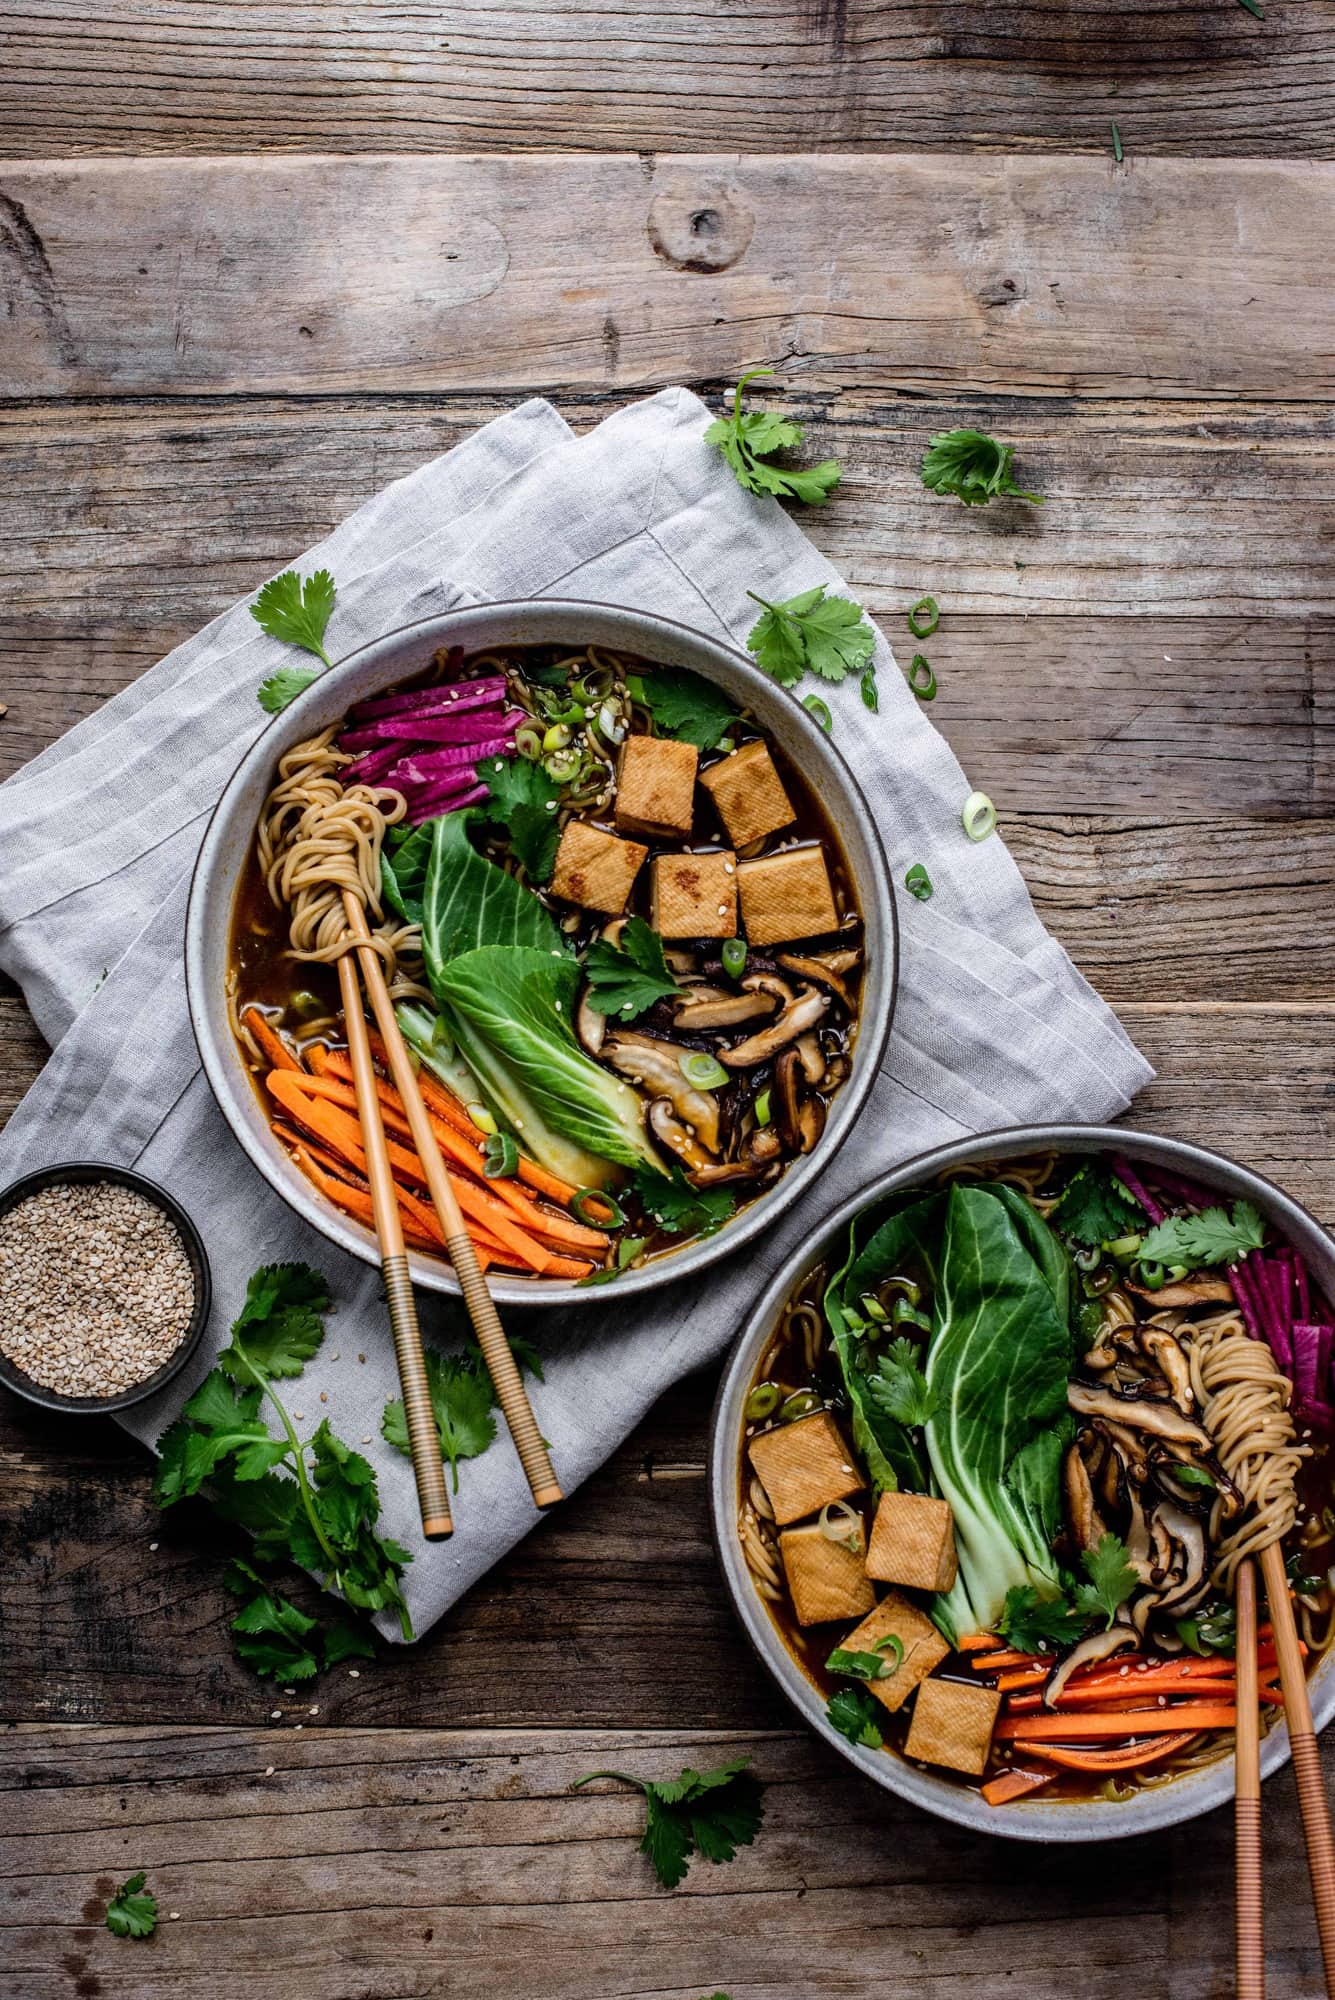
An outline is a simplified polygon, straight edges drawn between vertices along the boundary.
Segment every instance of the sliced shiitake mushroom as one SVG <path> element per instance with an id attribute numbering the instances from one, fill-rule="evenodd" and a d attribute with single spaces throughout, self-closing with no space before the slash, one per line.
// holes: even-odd
<path id="1" fill-rule="evenodd" d="M 676 1045 L 629 1031 L 617 1030 L 604 1041 L 601 1058 L 655 1098 L 667 1097 L 676 1115 L 712 1156 L 717 1154 L 719 1141 L 719 1106 L 711 1092 L 698 1090 L 687 1081 L 680 1067 L 680 1050 Z"/>
<path id="2" fill-rule="evenodd" d="M 685 1168 L 693 1170 L 713 1165 L 713 1157 L 700 1143 L 693 1132 L 679 1119 L 669 1098 L 661 1097 L 653 1100 L 647 1112 L 647 1123 L 654 1136 L 670 1156 L 680 1161 Z"/>
<path id="3" fill-rule="evenodd" d="M 748 1067 L 764 1062 L 819 1024 L 830 1006 L 829 996 L 812 988 L 806 988 L 789 997 L 774 1020 L 765 1027 L 732 1048 L 719 1050 L 719 1062 L 730 1068 Z M 763 975 L 766 990 L 771 982 Z"/>
<path id="4" fill-rule="evenodd" d="M 793 953 L 779 952 L 778 965 L 799 975 L 804 981 L 827 989 L 840 1003 L 850 1016 L 855 1012 L 855 1001 L 840 973 L 824 958 Z"/>
<path id="5" fill-rule="evenodd" d="M 1144 1396 L 1125 1396 L 1108 1389 L 1072 1381 L 1068 1388 L 1068 1404 L 1079 1415 L 1104 1418 L 1126 1427 L 1175 1442 L 1196 1445 L 1208 1451 L 1211 1443 L 1209 1435 L 1201 1426 L 1166 1401 L 1154 1401 Z"/>
<path id="6" fill-rule="evenodd" d="M 800 1036 L 795 1045 L 806 1082 L 813 1087 L 819 1086 L 825 1081 L 827 1067 L 824 1055 L 815 1032 L 811 1031 Z"/>
<path id="7" fill-rule="evenodd" d="M 587 986 L 581 995 L 576 1014 L 575 1026 L 579 1041 L 588 1054 L 595 1057 L 599 1055 L 606 1035 L 607 1017 L 593 1008 L 590 1004 Z"/>
<path id="8" fill-rule="evenodd" d="M 1046 1708 L 1054 1708 L 1073 1673 L 1082 1667 L 1110 1657 L 1118 1651 L 1139 1646 L 1139 1638 L 1133 1627 L 1116 1625 L 1094 1633 L 1078 1643 L 1044 1683 L 1043 1701 Z"/>
<path id="9" fill-rule="evenodd" d="M 780 1004 L 778 997 L 768 992 L 752 989 L 729 994 L 709 987 L 698 996 L 691 992 L 674 1008 L 674 1026 L 692 1032 L 710 1029 L 726 1029 L 773 1015 Z"/>
<path id="10" fill-rule="evenodd" d="M 1107 1530 L 1095 1504 L 1089 1472 L 1078 1443 L 1074 1443 L 1066 1451 L 1063 1468 L 1063 1476 L 1067 1514 L 1075 1539 L 1082 1550 L 1094 1548 Z"/>

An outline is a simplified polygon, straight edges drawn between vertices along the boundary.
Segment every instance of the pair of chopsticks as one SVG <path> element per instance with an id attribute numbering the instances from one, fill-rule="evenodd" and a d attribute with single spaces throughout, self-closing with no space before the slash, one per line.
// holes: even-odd
<path id="1" fill-rule="evenodd" d="M 1235 1769 L 1236 1907 L 1237 2000 L 1264 2000 L 1265 1976 L 1263 1933 L 1256 1571 L 1250 1557 L 1239 1566 L 1236 1582 L 1236 1746 Z M 1277 1540 L 1261 1551 L 1260 1562 L 1278 1658 L 1292 1758 L 1303 1826 L 1328 1999 L 1335 2000 L 1335 1845 L 1281 1545 Z"/>
<path id="2" fill-rule="evenodd" d="M 545 1508 L 563 1496 L 474 1248 L 418 1086 L 416 1074 L 397 1021 L 379 956 L 372 945 L 363 907 L 351 890 L 343 891 L 346 919 L 357 948 L 338 958 L 338 973 L 385 1287 L 424 1534 L 429 1540 L 446 1538 L 453 1530 L 437 1427 L 432 1410 L 402 1224 L 391 1171 L 367 1026 L 355 968 L 359 970 L 445 1238 L 447 1251 L 536 1505 Z"/>

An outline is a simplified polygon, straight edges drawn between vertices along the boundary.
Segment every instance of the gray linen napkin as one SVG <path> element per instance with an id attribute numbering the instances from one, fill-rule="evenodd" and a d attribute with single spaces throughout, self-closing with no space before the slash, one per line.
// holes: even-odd
<path id="1" fill-rule="evenodd" d="M 377 1273 L 315 1239 L 257 1175 L 230 1137 L 199 1070 L 184 997 L 182 943 L 189 874 L 209 813 L 237 761 L 264 723 L 254 691 L 290 652 L 258 631 L 245 603 L 232 608 L 0 788 L 0 963 L 19 983 L 55 1053 L 0 1141 L 3 1180 L 63 1158 L 92 1157 L 134 1166 L 173 1189 L 201 1227 L 216 1277 L 215 1316 L 191 1376 L 125 1419 L 151 1444 L 210 1365 L 257 1262 L 303 1257 L 326 1270 L 338 1305 L 324 1350 L 290 1391 L 303 1436 L 324 1416 L 377 1465 L 386 1529 L 416 1550 L 406 1592 L 420 1634 L 537 1520 L 508 1440 L 464 1467 L 452 1542 L 422 1545 L 409 1464 L 380 1441 L 381 1411 L 398 1390 Z M 968 781 L 878 640 L 881 713 L 864 709 L 855 683 L 827 691 L 838 739 L 878 818 L 897 885 L 912 862 L 924 863 L 936 889 L 928 905 L 903 896 L 901 995 L 888 1057 L 858 1126 L 813 1193 L 764 1238 L 698 1283 L 682 1282 L 628 1313 L 612 1286 L 577 1309 L 526 1316 L 549 1365 L 532 1401 L 567 1492 L 595 1470 L 671 1382 L 721 1353 L 767 1274 L 847 1194 L 897 1161 L 971 1131 L 1034 1120 L 1099 1121 L 1120 1111 L 1152 1073 L 1114 1017 L 1043 928 L 1001 839 L 971 845 L 959 824 Z M 332 568 L 340 587 L 331 638 L 342 653 L 393 627 L 464 602 L 549 594 L 644 606 L 741 644 L 756 615 L 747 588 L 773 599 L 842 580 L 773 501 L 746 495 L 702 436 L 708 413 L 690 392 L 674 388 L 615 414 L 579 439 L 547 403 L 530 401 L 368 502 L 300 563 Z M 464 1333 L 458 1308 L 421 1295 L 427 1338 L 453 1343 Z"/>

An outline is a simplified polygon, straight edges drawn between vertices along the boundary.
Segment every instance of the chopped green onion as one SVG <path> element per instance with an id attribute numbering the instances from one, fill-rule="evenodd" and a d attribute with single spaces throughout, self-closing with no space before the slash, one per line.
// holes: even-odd
<path id="1" fill-rule="evenodd" d="M 616 1265 L 618 1270 L 623 1270 L 636 1260 L 645 1248 L 648 1241 L 647 1237 L 624 1237 L 618 1246 L 616 1254 Z"/>
<path id="2" fill-rule="evenodd" d="M 758 1126 L 767 1126 L 771 1121 L 772 1114 L 771 1095 L 771 1089 L 767 1088 L 758 1094 L 754 1106 L 754 1115 Z"/>
<path id="3" fill-rule="evenodd" d="M 464 1106 L 472 1123 L 480 1130 L 489 1135 L 495 1135 L 499 1129 L 495 1119 L 488 1109 L 480 1103 L 470 1102 Z"/>
<path id="4" fill-rule="evenodd" d="M 544 752 L 549 752 L 566 747 L 571 742 L 571 731 L 564 719 L 549 727 L 543 736 L 542 745 Z"/>
<path id="5" fill-rule="evenodd" d="M 832 714 L 827 704 L 819 697 L 813 694 L 804 698 L 802 705 L 813 717 L 824 731 L 829 734 L 832 730 Z"/>
<path id="6" fill-rule="evenodd" d="M 916 602 L 907 615 L 907 622 L 914 637 L 921 639 L 931 636 L 938 627 L 940 612 L 936 600 L 929 595 L 925 595 Z"/>
<path id="7" fill-rule="evenodd" d="M 822 1406 L 821 1398 L 814 1390 L 802 1390 L 790 1395 L 784 1402 L 779 1413 L 780 1422 L 787 1423 L 795 1421 L 819 1410 Z"/>
<path id="8" fill-rule="evenodd" d="M 933 885 L 924 865 L 915 862 L 908 870 L 905 877 L 905 889 L 918 900 L 924 902 L 930 899 L 933 893 Z"/>
<path id="9" fill-rule="evenodd" d="M 314 993 L 307 989 L 302 989 L 292 993 L 289 1002 L 292 1011 L 300 1017 L 308 1019 L 314 1018 L 329 1011 L 328 1006 Z"/>
<path id="10" fill-rule="evenodd" d="M 898 1647 L 898 1656 L 891 1662 L 881 1650 L 863 1651 L 838 1647 L 829 1655 L 825 1664 L 828 1671 L 863 1681 L 876 1681 L 892 1677 L 897 1671 L 903 1657 L 903 1646 L 894 1635 L 886 1635 Z"/>
<path id="11" fill-rule="evenodd" d="M 519 1158 L 518 1146 L 511 1135 L 494 1132 L 488 1136 L 484 1150 L 484 1175 L 488 1178 L 512 1179 L 518 1170 Z"/>
<path id="12" fill-rule="evenodd" d="M 933 669 L 925 656 L 920 653 L 915 653 L 906 675 L 910 687 L 919 700 L 926 702 L 934 699 L 937 692 L 937 684 Z"/>
<path id="13" fill-rule="evenodd" d="M 863 703 L 872 712 L 879 712 L 879 699 L 874 667 L 868 667 L 860 680 L 860 692 Z"/>
<path id="14" fill-rule="evenodd" d="M 931 1319 L 906 1299 L 897 1299 L 892 1310 L 892 1322 L 895 1327 L 911 1325 L 923 1331 L 931 1332 Z"/>
<path id="15" fill-rule="evenodd" d="M 1115 1266 L 1109 1264 L 1095 1273 L 1084 1277 L 1082 1281 L 1084 1293 L 1089 1298 L 1101 1297 L 1118 1282 L 1119 1272 Z"/>
<path id="16" fill-rule="evenodd" d="M 1086 1274 L 1095 1271 L 1103 1260 L 1103 1254 L 1099 1245 L 1092 1246 L 1080 1246 L 1072 1251 L 1072 1259 L 1077 1269 Z"/>
<path id="17" fill-rule="evenodd" d="M 902 1664 L 904 1656 L 904 1648 L 902 1640 L 895 1633 L 887 1633 L 873 1643 L 873 1651 L 884 1654 L 889 1651 L 893 1651 L 895 1668 Z"/>
<path id="18" fill-rule="evenodd" d="M 729 1082 L 729 1073 L 715 1057 L 700 1051 L 689 1051 L 680 1056 L 678 1065 L 685 1079 L 695 1087 L 704 1090 L 721 1087 Z"/>
<path id="19" fill-rule="evenodd" d="M 891 1292 L 900 1293 L 912 1305 L 917 1306 L 921 1300 L 921 1286 L 914 1280 L 908 1277 L 897 1275 L 885 1280 L 882 1289 Z"/>
<path id="20" fill-rule="evenodd" d="M 882 1324 L 888 1323 L 889 1315 L 884 1306 L 871 1294 L 866 1294 L 861 1297 L 860 1304 L 863 1312 L 869 1320 Z"/>
<path id="21" fill-rule="evenodd" d="M 534 723 L 523 723 L 517 728 L 515 736 L 515 746 L 520 755 L 529 761 L 537 761 L 542 754 L 542 734 Z"/>
<path id="22" fill-rule="evenodd" d="M 580 1222 L 593 1227 L 615 1229 L 623 1226 L 627 1219 L 624 1212 L 614 1198 L 603 1190 L 591 1188 L 581 1188 L 570 1199 L 569 1208 Z M 591 1201 L 599 1204 L 602 1212 L 590 1215 L 587 1206 Z"/>
<path id="23" fill-rule="evenodd" d="M 961 817 L 963 829 L 969 839 L 976 843 L 986 839 L 995 829 L 997 822 L 996 810 L 991 800 L 982 792 L 972 792 L 966 800 Z"/>
<path id="24" fill-rule="evenodd" d="M 1120 1260 L 1132 1258 L 1139 1249 L 1143 1239 L 1140 1234 L 1133 1233 L 1111 1240 L 1104 1246 L 1108 1254 Z"/>
<path id="25" fill-rule="evenodd" d="M 1111 125 L 1114 158 L 1116 163 L 1122 163 L 1124 156 L 1122 142 L 1118 126 L 1114 120 Z"/>
<path id="26" fill-rule="evenodd" d="M 1164 1265 L 1152 1261 L 1142 1260 L 1138 1268 L 1139 1281 L 1145 1289 L 1152 1292 L 1160 1290 L 1167 1281 L 1167 1273 Z"/>
<path id="27" fill-rule="evenodd" d="M 745 970 L 747 959 L 747 944 L 737 936 L 724 941 L 721 948 L 721 962 L 726 975 L 735 980 L 740 979 Z"/>
<path id="28" fill-rule="evenodd" d="M 744 1407 L 744 1417 L 747 1422 L 761 1422 L 772 1415 L 782 1398 L 782 1392 L 779 1386 L 771 1381 L 755 1386 L 747 1397 Z"/>

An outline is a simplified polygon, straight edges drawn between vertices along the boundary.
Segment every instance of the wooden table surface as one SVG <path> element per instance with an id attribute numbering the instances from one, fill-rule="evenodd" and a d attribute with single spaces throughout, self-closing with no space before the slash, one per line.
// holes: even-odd
<path id="1" fill-rule="evenodd" d="M 1334 1221 L 1335 555 L 1335 9 L 1325 0 L 1267 0 L 1264 21 L 1231 0 L 765 0 L 389 4 L 389 0 L 127 0 L 3 0 L 0 127 L 0 776 L 35 753 L 384 484 L 535 390 L 581 429 L 654 386 L 686 380 L 714 399 L 746 363 L 777 363 L 781 398 L 847 468 L 838 500 L 802 522 L 900 644 L 905 606 L 927 589 L 942 601 L 934 717 L 1001 814 L 1040 911 L 1159 1068 L 1129 1122 L 1223 1144 Z M 199 1508 L 157 1517 L 145 1456 L 108 1422 L 70 1428 L 3 1403 L 3 1766 L 4 2000 L 392 2000 L 465 1993 L 477 2000 L 828 2000 L 832 1997 L 1202 2000 L 1231 1992 L 1231 1828 L 1226 1814 L 1133 1847 L 1051 1854 L 963 1836 L 883 1797 L 795 1727 L 735 1631 L 707 1541 L 703 1453 L 712 1379 L 685 1381 L 602 1471 L 423 1642 L 285 1703 L 233 1662 L 220 1574 L 230 1542 Z M 659 1772 L 747 1751 L 767 1784 L 767 1821 L 755 1847 L 663 1894 L 636 1852 L 635 1801 L 567 1789 L 596 1765 Z M 1318 1991 L 1318 1962 L 1288 1777 L 1266 1791 L 1271 2000 Z M 915 468 L 929 434 L 971 423 L 1011 441 L 1046 507 L 969 510 L 925 495 Z M 13 987 L 0 990 L 0 1111 L 38 1074 L 44 1051 Z M 111 1886 L 147 1867 L 165 1918 L 149 1944 L 117 1943 L 100 1923 Z"/>

